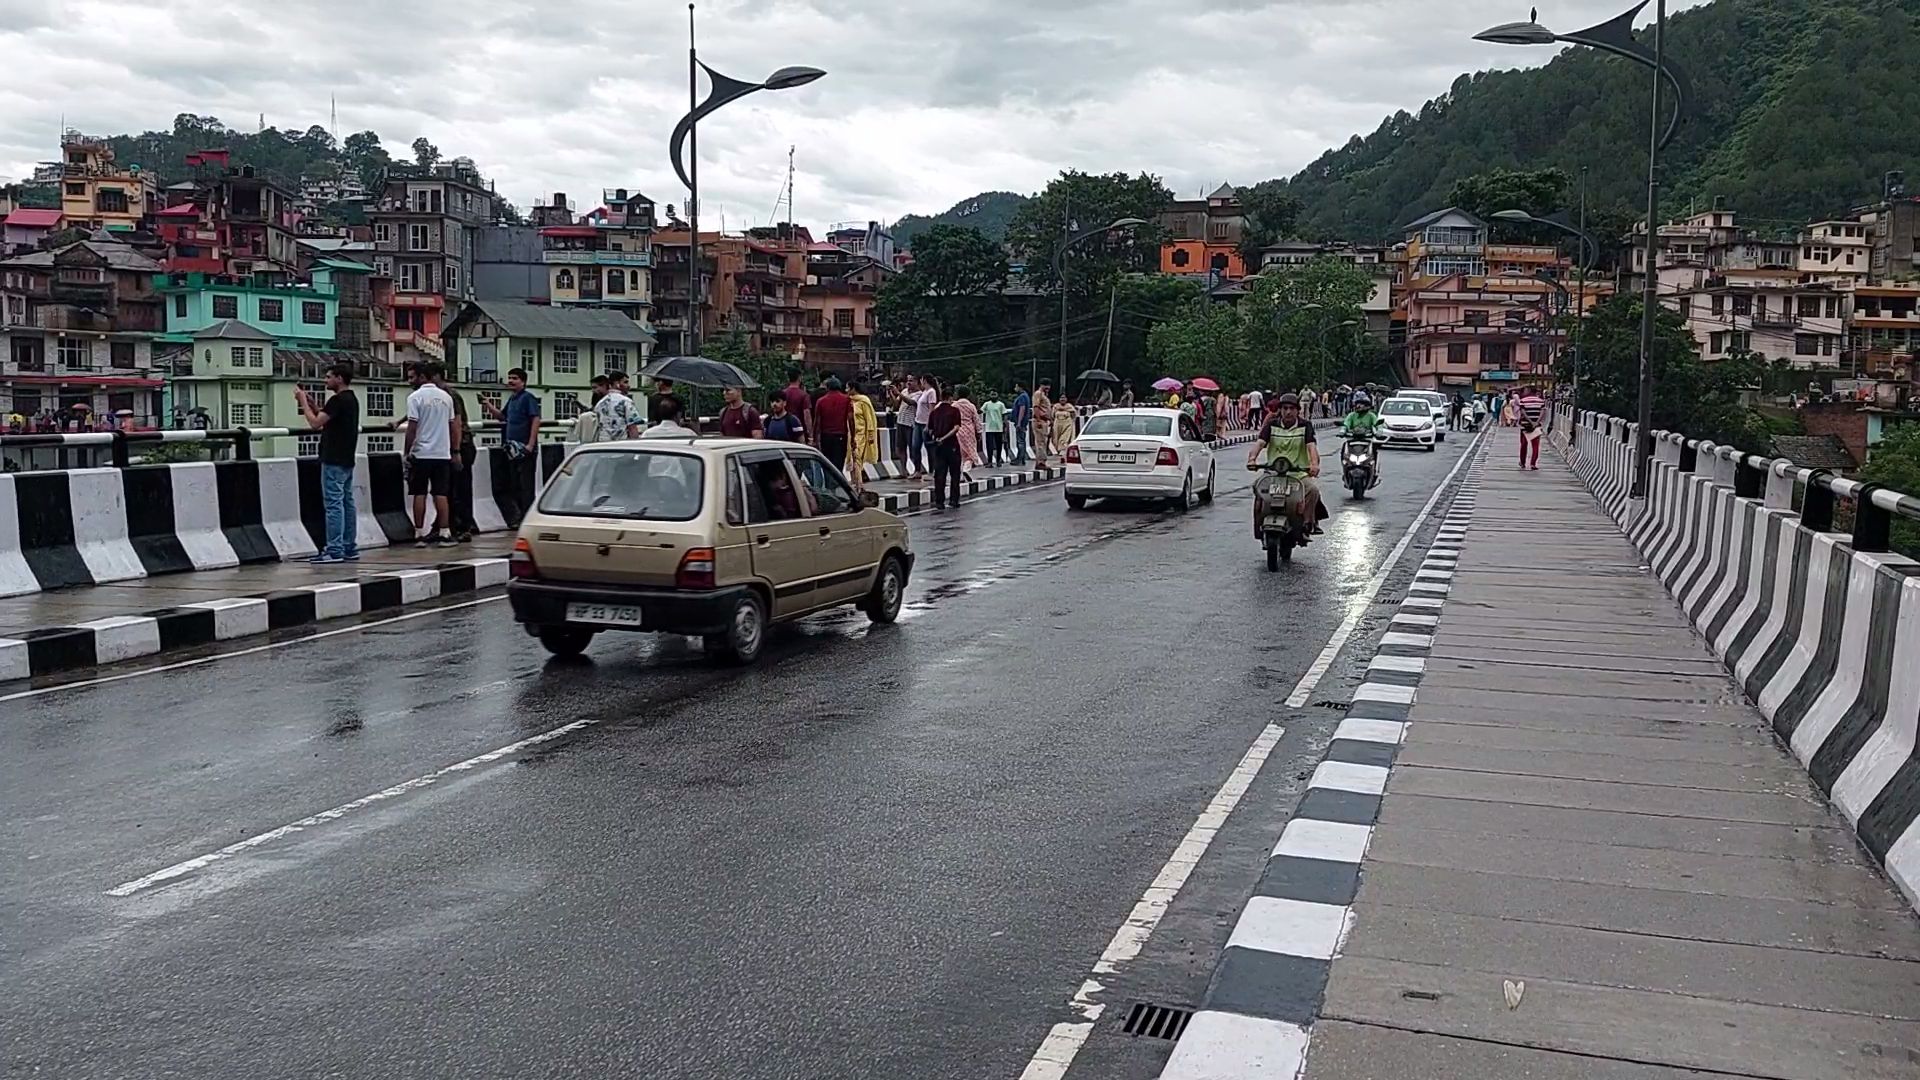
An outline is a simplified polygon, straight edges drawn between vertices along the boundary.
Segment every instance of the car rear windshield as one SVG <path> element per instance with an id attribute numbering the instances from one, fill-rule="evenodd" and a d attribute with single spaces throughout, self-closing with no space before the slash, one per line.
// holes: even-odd
<path id="1" fill-rule="evenodd" d="M 704 487 L 704 460 L 696 455 L 639 450 L 585 450 L 572 456 L 548 485 L 538 502 L 540 511 L 547 514 L 680 521 L 692 520 L 701 510 Z"/>
<path id="2" fill-rule="evenodd" d="M 1089 419 L 1081 435 L 1166 437 L 1172 432 L 1172 418 L 1165 416 L 1114 414 L 1098 414 Z"/>
<path id="3" fill-rule="evenodd" d="M 1385 402 L 1381 410 L 1384 415 L 1413 415 L 1426 416 L 1430 414 L 1430 408 L 1424 401 L 1409 399 L 1395 399 Z"/>

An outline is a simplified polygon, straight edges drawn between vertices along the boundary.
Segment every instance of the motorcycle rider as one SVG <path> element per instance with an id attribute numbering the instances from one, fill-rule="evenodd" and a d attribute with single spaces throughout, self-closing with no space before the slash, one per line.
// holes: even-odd
<path id="1" fill-rule="evenodd" d="M 1351 398 L 1351 409 L 1342 420 L 1341 433 L 1346 440 L 1374 440 L 1384 420 L 1374 409 L 1370 395 L 1362 390 L 1354 392 Z M 1380 455 L 1376 453 L 1374 457 L 1374 475 L 1378 477 Z"/>
<path id="2" fill-rule="evenodd" d="M 1265 420 L 1251 449 L 1247 463 L 1249 468 L 1259 467 L 1263 453 L 1267 465 L 1285 458 L 1302 478 L 1302 515 L 1313 534 L 1321 532 L 1317 522 L 1322 514 L 1318 488 L 1314 480 L 1320 473 L 1321 460 L 1312 423 L 1302 416 L 1299 396 L 1287 392 L 1279 397 L 1278 409 Z M 1259 486 L 1255 484 L 1254 529 L 1257 538 L 1266 513 Z"/>

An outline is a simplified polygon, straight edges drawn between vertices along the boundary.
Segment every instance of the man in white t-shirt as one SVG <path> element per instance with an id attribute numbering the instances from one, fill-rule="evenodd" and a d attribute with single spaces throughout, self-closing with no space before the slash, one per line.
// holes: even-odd
<path id="1" fill-rule="evenodd" d="M 1247 413 L 1246 426 L 1257 429 L 1263 421 L 1264 396 L 1260 390 L 1256 389 L 1251 391 L 1246 395 L 1247 401 Z"/>
<path id="2" fill-rule="evenodd" d="M 594 406 L 598 429 L 596 441 L 602 442 L 638 438 L 642 418 L 628 392 L 629 384 L 627 374 L 615 371 L 607 374 L 609 390 Z"/>
<path id="3" fill-rule="evenodd" d="M 462 439 L 451 396 L 431 382 L 437 365 L 423 361 L 407 367 L 407 380 L 414 389 L 407 401 L 408 428 L 405 437 L 405 454 L 416 547 L 450 542 L 447 531 L 450 522 L 449 499 L 455 448 Z M 432 531 L 426 530 L 426 505 L 431 495 L 435 513 Z"/>

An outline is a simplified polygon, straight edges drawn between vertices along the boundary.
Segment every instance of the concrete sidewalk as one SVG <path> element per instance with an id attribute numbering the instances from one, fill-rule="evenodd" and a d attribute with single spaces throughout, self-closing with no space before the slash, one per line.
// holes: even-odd
<path id="1" fill-rule="evenodd" d="M 1527 473 L 1515 468 L 1516 435 L 1498 431 L 1366 856 L 1345 947 L 1334 961 L 1307 1057 L 1307 1080 L 1528 1077 L 1532 1080 L 1654 1080 L 1711 1075 L 1859 1080 L 1920 1077 L 1920 921 L 1863 855 L 1845 821 L 1828 807 L 1613 523 L 1557 460 Z"/>

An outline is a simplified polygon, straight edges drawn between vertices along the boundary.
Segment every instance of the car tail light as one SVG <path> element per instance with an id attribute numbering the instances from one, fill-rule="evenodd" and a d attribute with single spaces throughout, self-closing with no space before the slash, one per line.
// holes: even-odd
<path id="1" fill-rule="evenodd" d="M 683 556 L 675 576 L 675 587 L 682 589 L 711 589 L 715 587 L 715 553 L 713 548 L 690 548 Z"/>
<path id="2" fill-rule="evenodd" d="M 1157 453 L 1155 466 L 1178 466 L 1180 462 L 1177 451 L 1169 447 L 1163 447 Z"/>
<path id="3" fill-rule="evenodd" d="M 533 559 L 529 541 L 522 537 L 515 540 L 509 559 L 509 573 L 511 578 L 529 579 L 538 577 L 538 571 Z"/>
<path id="4" fill-rule="evenodd" d="M 1081 463 L 1081 453 L 1077 444 L 1068 446 L 1065 455 L 1065 460 L 1070 463 Z"/>

